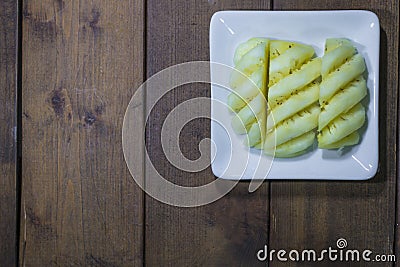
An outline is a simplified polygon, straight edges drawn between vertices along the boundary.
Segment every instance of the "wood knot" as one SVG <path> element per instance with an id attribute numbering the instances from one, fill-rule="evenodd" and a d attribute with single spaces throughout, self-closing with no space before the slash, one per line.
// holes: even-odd
<path id="1" fill-rule="evenodd" d="M 57 116 L 62 116 L 64 112 L 65 108 L 65 92 L 62 91 L 66 89 L 59 89 L 52 91 L 50 101 L 52 107 L 54 111 Z"/>
<path id="2" fill-rule="evenodd" d="M 84 118 L 85 125 L 86 125 L 90 126 L 94 124 L 96 120 L 96 116 L 91 112 L 86 112 Z"/>
<path id="3" fill-rule="evenodd" d="M 98 9 L 94 8 L 92 10 L 92 18 L 89 22 L 89 26 L 92 28 L 97 27 L 97 25 L 99 21 L 100 15 L 100 11 Z"/>
<path id="4" fill-rule="evenodd" d="M 68 98 L 67 90 L 63 88 L 59 88 L 52 91 L 49 96 L 48 101 L 57 117 L 62 118 L 69 121 L 72 119 L 72 109 L 71 104 L 69 96 Z"/>

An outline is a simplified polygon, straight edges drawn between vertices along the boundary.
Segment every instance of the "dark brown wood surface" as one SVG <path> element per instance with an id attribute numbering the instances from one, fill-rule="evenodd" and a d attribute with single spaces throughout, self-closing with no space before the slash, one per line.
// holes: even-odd
<path id="1" fill-rule="evenodd" d="M 144 24 L 144 2 L 139 0 L 126 1 L 112 0 L 79 1 L 25 0 L 23 6 L 22 112 L 23 120 L 22 152 L 23 156 L 20 252 L 20 263 L 26 266 L 137 266 L 142 264 L 143 246 L 143 193 L 132 180 L 123 158 L 121 139 L 122 122 L 126 107 L 135 89 L 143 82 Z"/>
<path id="2" fill-rule="evenodd" d="M 12 266 L 16 264 L 17 230 L 17 190 L 16 167 L 16 128 L 17 124 L 16 119 L 16 113 L 17 107 L 16 102 L 17 86 L 16 82 L 17 50 L 17 3 L 12 0 L 0 1 L 0 103 L 0 235 L 1 239 L 0 244 L 0 265 L 5 266 Z"/>
<path id="3" fill-rule="evenodd" d="M 397 190 L 396 194 L 397 198 L 396 205 L 396 215 L 395 232 L 395 236 L 396 240 L 395 245 L 395 254 L 397 261 L 398 265 L 399 264 L 400 254 L 400 213 L 399 209 L 400 201 L 400 193 L 399 195 L 400 189 L 400 180 L 398 176 L 397 183 Z M 399 163 L 399 158 L 398 161 Z"/>
<path id="4" fill-rule="evenodd" d="M 381 28 L 380 71 L 380 111 L 380 164 L 378 173 L 374 178 L 366 182 L 271 182 L 271 209 L 270 248 L 286 247 L 302 249 L 309 248 L 321 250 L 330 246 L 336 248 L 336 241 L 340 238 L 347 239 L 348 247 L 363 250 L 368 248 L 376 254 L 394 254 L 394 237 L 396 206 L 397 155 L 396 148 L 398 124 L 397 115 L 398 105 L 397 101 L 399 96 L 398 92 L 399 22 L 399 0 L 387 1 L 346 1 L 334 0 L 296 1 L 274 0 L 274 10 L 289 10 L 350 9 L 364 9 L 373 11 L 378 15 Z M 393 262 L 380 264 L 376 262 L 368 264 L 364 262 L 352 264 L 346 262 L 346 266 L 392 266 Z M 273 262 L 270 266 L 314 266 L 307 263 L 301 264 Z M 331 266 L 338 266 L 337 263 Z"/>
<path id="5" fill-rule="evenodd" d="M 206 1 L 104 0 L 83 1 L 33 0 L 0 2 L 0 122 L 0 266 L 14 266 L 18 258 L 21 266 L 265 266 L 256 259 L 256 252 L 266 244 L 271 249 L 322 249 L 336 246 L 337 238 L 346 238 L 349 248 L 368 249 L 380 254 L 396 253 L 399 260 L 400 234 L 399 192 L 397 147 L 399 139 L 398 125 L 399 77 L 399 0 L 382 1 L 372 0 L 363 1 L 319 0 L 302 1 L 286 0 L 262 1 L 210 0 Z M 124 113 L 130 98 L 144 79 L 169 66 L 188 61 L 209 59 L 209 23 L 213 12 L 225 9 L 284 10 L 367 9 L 376 12 L 381 22 L 380 107 L 380 166 L 377 176 L 366 182 L 302 182 L 280 181 L 266 182 L 254 193 L 248 193 L 248 183 L 241 183 L 225 197 L 209 205 L 195 208 L 179 208 L 164 204 L 144 194 L 132 179 L 125 164 L 121 144 L 121 132 Z M 180 171 L 169 163 L 162 151 L 160 137 L 163 120 L 175 106 L 188 99 L 210 95 L 209 84 L 189 84 L 174 89 L 158 102 L 147 122 L 146 147 L 156 169 L 169 180 L 181 185 L 192 186 L 205 184 L 215 179 L 210 169 L 195 173 Z M 206 119 L 198 119 L 189 123 L 180 134 L 180 148 L 187 159 L 199 158 L 199 141 L 210 135 L 210 122 Z M 22 117 L 22 179 L 20 189 L 16 176 L 16 128 L 18 116 Z M 275 260 L 268 266 L 399 266 L 394 263 L 319 264 L 280 263 Z M 22 3 L 22 64 L 17 67 L 17 2 Z M 16 70 L 22 68 L 22 91 L 21 114 L 16 114 Z M 150 89 L 147 93 L 147 109 L 153 93 Z M 143 150 L 130 152 L 140 159 Z M 19 202 L 21 211 L 20 222 L 17 213 Z M 202 106 L 206 115 L 210 106 Z M 16 248 L 19 239 L 19 256 Z"/>
<path id="6" fill-rule="evenodd" d="M 399 208 L 400 202 L 400 182 L 399 173 L 398 174 L 397 183 L 397 187 L 396 198 L 397 196 L 396 203 L 396 213 L 395 232 L 395 236 L 396 240 L 395 245 L 395 250 L 397 262 L 398 265 L 395 266 L 397 266 L 399 265 L 400 253 L 400 212 Z M 397 171 L 399 167 L 399 157 L 398 159 L 398 162 Z M 399 135 L 398 137 L 398 143 L 399 141 Z M 400 84 L 399 82 L 399 86 L 400 88 Z"/>

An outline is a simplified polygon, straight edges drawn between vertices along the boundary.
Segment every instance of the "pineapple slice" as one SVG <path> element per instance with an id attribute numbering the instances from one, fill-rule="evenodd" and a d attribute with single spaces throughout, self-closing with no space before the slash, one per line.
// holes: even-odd
<path id="1" fill-rule="evenodd" d="M 325 79 L 327 75 L 335 69 L 336 69 L 350 58 L 356 53 L 356 49 L 351 45 L 342 45 L 331 51 L 326 53 L 322 62 L 321 69 L 321 75 L 323 79 Z"/>
<path id="2" fill-rule="evenodd" d="M 263 43 L 269 42 L 268 41 L 268 39 L 264 38 L 259 38 L 255 37 L 257 38 L 252 38 L 245 42 L 239 45 L 235 51 L 233 60 L 235 65 L 237 65 L 240 60 L 244 55 L 257 46 Z"/>
<path id="3" fill-rule="evenodd" d="M 320 148 L 327 149 L 335 149 L 347 146 L 349 146 L 357 144 L 359 142 L 360 136 L 358 132 L 356 131 L 354 132 L 353 132 L 349 135 L 338 141 L 327 145 L 319 145 Z"/>
<path id="4" fill-rule="evenodd" d="M 364 59 L 360 54 L 357 54 L 351 58 L 351 59 L 335 70 L 330 73 L 321 83 L 320 88 L 320 104 L 323 104 L 331 98 L 339 90 L 362 74 L 366 68 L 365 64 Z"/>
<path id="5" fill-rule="evenodd" d="M 271 87 L 269 88 L 268 97 L 269 105 L 273 108 L 283 102 L 286 98 L 290 98 L 289 97 L 315 80 L 320 76 L 321 60 L 320 58 L 315 58 L 302 66 L 299 70 L 296 71 L 292 74 L 285 77 Z"/>
<path id="6" fill-rule="evenodd" d="M 268 113 L 266 127 L 266 135 L 263 148 L 265 153 L 269 155 L 275 154 L 276 157 L 292 157 L 300 155 L 307 152 L 307 148 L 313 144 L 315 139 L 315 130 L 318 124 L 318 118 L 320 111 L 318 104 L 319 94 L 319 83 L 318 79 L 321 69 L 321 59 L 317 58 L 311 59 L 314 54 L 314 50 L 311 46 L 285 41 L 271 41 L 270 48 L 270 58 L 269 81 L 268 101 L 270 109 Z"/>
<path id="7" fill-rule="evenodd" d="M 265 70 L 264 66 L 262 66 L 250 75 L 249 79 L 247 79 L 233 92 L 228 96 L 228 104 L 232 109 L 233 111 L 237 112 L 239 111 L 258 94 L 260 93 L 260 89 L 265 89 Z"/>
<path id="8" fill-rule="evenodd" d="M 357 144 L 359 141 L 360 137 L 357 131 L 365 123 L 365 108 L 359 103 L 367 94 L 367 87 L 366 82 L 362 75 L 366 68 L 364 58 L 359 54 L 355 54 L 356 50 L 349 40 L 345 39 L 327 39 L 325 47 L 325 54 L 322 59 L 322 81 L 320 87 L 320 96 L 321 112 L 318 121 L 318 127 L 319 133 L 317 137 L 319 148 L 332 149 Z"/>
<path id="9" fill-rule="evenodd" d="M 264 143 L 267 106 L 266 101 L 266 84 L 267 78 L 269 42 L 267 39 L 259 38 L 252 38 L 246 43 L 239 45 L 235 53 L 235 57 L 234 61 L 237 62 L 235 68 L 241 72 L 233 71 L 231 77 L 231 86 L 235 89 L 228 97 L 228 104 L 236 113 L 232 120 L 232 126 L 235 132 L 239 134 L 248 134 L 247 138 L 246 145 L 260 147 Z M 250 77 L 245 79 L 243 74 Z"/>
<path id="10" fill-rule="evenodd" d="M 352 44 L 350 40 L 343 38 L 328 38 L 325 43 L 325 53 L 327 53 L 341 46 L 345 45 L 352 46 Z"/>
<path id="11" fill-rule="evenodd" d="M 309 46 L 302 44 L 299 43 L 282 40 L 273 40 L 271 41 L 270 42 L 270 59 L 271 61 L 276 58 L 280 56 L 285 52 L 290 49 L 296 47 L 301 46 L 305 47 L 305 46 L 309 47 Z"/>
<path id="12" fill-rule="evenodd" d="M 302 90 L 294 94 L 288 99 L 280 105 L 276 106 L 273 110 L 273 112 L 269 112 L 267 119 L 267 132 L 271 131 L 274 127 L 282 121 L 294 115 L 306 107 L 318 101 L 319 97 L 319 86 L 317 82 L 313 82 L 307 86 Z"/>
<path id="13" fill-rule="evenodd" d="M 274 128 L 274 130 L 266 135 L 264 147 L 267 150 L 273 150 L 274 146 L 278 146 L 314 129 L 317 127 L 320 110 L 319 106 L 315 103 L 310 107 L 306 109 L 283 121 Z"/>
<path id="14" fill-rule="evenodd" d="M 266 53 L 268 46 L 264 41 L 258 45 L 242 56 L 239 61 L 235 67 L 236 71 L 232 71 L 230 79 L 230 84 L 231 88 L 235 89 L 243 83 L 247 78 L 249 76 L 255 71 L 261 67 L 265 67 L 267 63 Z"/>
<path id="15" fill-rule="evenodd" d="M 314 143 L 315 137 L 315 132 L 313 131 L 309 131 L 287 142 L 276 147 L 275 154 L 276 157 L 289 157 L 298 156 L 304 153 L 308 147 L 309 147 Z M 267 150 L 266 153 L 273 152 Z"/>
<path id="16" fill-rule="evenodd" d="M 297 45 L 295 46 L 289 45 L 290 48 L 286 50 L 280 56 L 276 57 L 270 61 L 269 72 L 269 86 L 271 86 L 286 76 L 290 74 L 298 69 L 307 61 L 312 57 L 314 53 L 314 49 L 310 46 L 302 45 Z"/>
<path id="17" fill-rule="evenodd" d="M 322 129 L 326 126 L 335 118 L 341 113 L 345 113 L 351 108 L 362 100 L 367 94 L 367 88 L 365 79 L 361 75 L 358 78 L 342 89 L 335 95 L 330 99 L 329 103 L 327 103 L 322 107 L 322 111 L 319 118 L 318 130 Z"/>
<path id="18" fill-rule="evenodd" d="M 263 140 L 265 140 L 265 133 L 266 119 L 265 114 L 261 113 L 257 116 L 258 118 L 255 123 L 252 124 L 248 131 L 248 137 L 245 141 L 245 145 L 252 147 L 258 146 L 257 147 L 259 150 L 263 144 Z"/>
<path id="19" fill-rule="evenodd" d="M 265 98 L 262 93 L 260 93 L 252 100 L 242 109 L 233 117 L 232 122 L 231 124 L 234 130 L 237 134 L 243 134 L 247 133 L 247 128 L 251 127 L 252 123 L 256 122 L 256 115 L 262 112 L 262 110 L 266 109 L 266 102 Z"/>
<path id="20" fill-rule="evenodd" d="M 331 144 L 339 141 L 360 128 L 361 128 L 365 121 L 365 110 L 361 103 L 359 103 L 351 109 L 346 113 L 340 115 L 330 123 L 326 127 L 322 129 L 318 135 L 318 141 L 320 147 L 324 147 Z"/>

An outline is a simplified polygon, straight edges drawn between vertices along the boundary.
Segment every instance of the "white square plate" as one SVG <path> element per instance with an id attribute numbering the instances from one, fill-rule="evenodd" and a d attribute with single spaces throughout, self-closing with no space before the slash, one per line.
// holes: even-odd
<path id="1" fill-rule="evenodd" d="M 210 25 L 210 61 L 220 63 L 233 67 L 233 55 L 237 46 L 252 37 L 263 37 L 287 40 L 313 45 L 317 56 L 322 56 L 326 38 L 347 38 L 352 40 L 358 51 L 365 58 L 368 74 L 367 84 L 369 92 L 363 103 L 366 108 L 367 122 L 361 130 L 361 139 L 359 144 L 342 150 L 324 150 L 316 148 L 302 156 L 289 159 L 271 159 L 261 154 L 255 149 L 249 149 L 243 144 L 245 137 L 234 133 L 230 124 L 233 115 L 229 112 L 228 108 L 217 107 L 214 100 L 226 103 L 229 91 L 215 84 L 211 85 L 211 96 L 213 101 L 211 105 L 211 138 L 213 142 L 211 149 L 213 173 L 220 178 L 229 179 L 310 179 L 345 180 L 365 180 L 375 176 L 378 166 L 378 106 L 380 25 L 377 16 L 370 11 L 354 10 L 344 11 L 223 11 L 213 14 Z M 211 67 L 211 74 L 212 82 L 216 74 Z"/>

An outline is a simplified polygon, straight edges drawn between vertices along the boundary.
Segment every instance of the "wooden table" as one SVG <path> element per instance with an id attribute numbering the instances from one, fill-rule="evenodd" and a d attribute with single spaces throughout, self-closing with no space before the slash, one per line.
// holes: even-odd
<path id="1" fill-rule="evenodd" d="M 281 0 L 261 1 L 211 0 L 205 1 L 167 0 L 95 0 L 89 1 L 65 0 L 2 0 L 0 4 L 0 119 L 0 266 L 7 266 L 178 266 L 261 266 L 267 263 L 256 260 L 256 252 L 265 245 L 277 249 L 322 249 L 335 245 L 338 238 L 346 238 L 350 248 L 369 249 L 380 254 L 399 254 L 400 242 L 399 184 L 397 169 L 399 74 L 399 1 L 358 0 Z M 210 18 L 214 12 L 225 9 L 276 10 L 363 9 L 375 11 L 381 22 L 380 106 L 380 166 L 377 175 L 368 182 L 322 182 L 280 181 L 266 182 L 254 193 L 247 193 L 248 183 L 241 183 L 225 197 L 209 205 L 196 208 L 179 208 L 163 204 L 144 194 L 131 177 L 124 161 L 121 143 L 121 132 L 124 112 L 137 87 L 147 78 L 168 66 L 194 60 L 209 60 L 208 34 Z M 161 122 L 173 107 L 190 98 L 210 95 L 209 86 L 203 84 L 185 85 L 186 90 L 172 91 L 157 104 L 147 125 L 146 142 L 150 157 L 156 161 L 156 167 L 170 180 L 187 185 L 203 184 L 215 180 L 210 168 L 198 173 L 187 174 L 171 167 L 163 155 L 160 145 Z M 209 136 L 210 126 L 208 120 L 195 120 L 181 134 L 183 152 L 191 159 L 199 156 L 197 147 L 200 140 Z M 324 263 L 319 266 L 395 266 L 395 263 Z M 282 262 L 273 260 L 269 266 L 315 266 L 310 263 Z M 189 133 L 194 129 L 198 133 L 195 137 Z"/>

